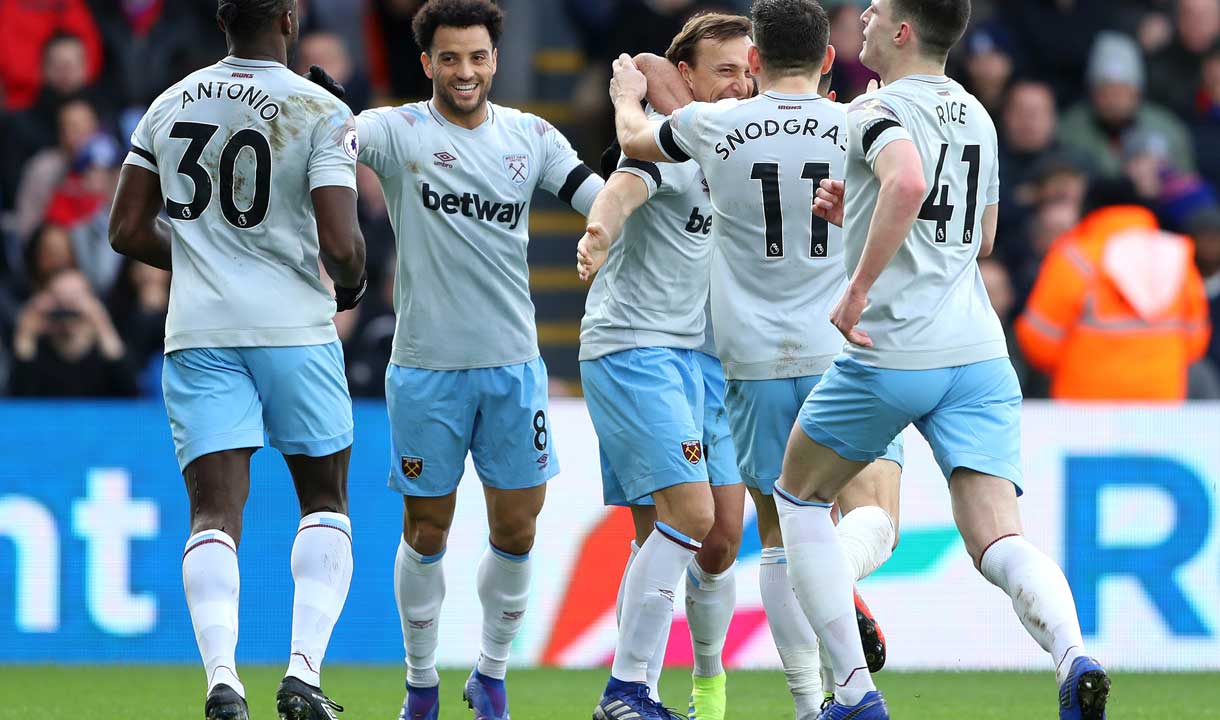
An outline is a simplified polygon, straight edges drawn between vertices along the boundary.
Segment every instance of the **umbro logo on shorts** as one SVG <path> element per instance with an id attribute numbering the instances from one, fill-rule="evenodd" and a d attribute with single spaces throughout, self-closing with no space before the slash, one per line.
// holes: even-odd
<path id="1" fill-rule="evenodd" d="M 703 452 L 702 443 L 697 440 L 682 441 L 682 448 L 685 459 L 692 465 L 697 465 L 702 460 Z"/>
<path id="2" fill-rule="evenodd" d="M 401 468 L 404 475 L 410 479 L 418 479 L 422 473 L 424 463 L 424 459 L 417 457 L 401 456 Z"/>

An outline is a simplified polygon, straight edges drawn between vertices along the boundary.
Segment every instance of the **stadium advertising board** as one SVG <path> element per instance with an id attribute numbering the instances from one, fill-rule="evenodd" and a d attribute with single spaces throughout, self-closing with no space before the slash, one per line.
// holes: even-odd
<path id="1" fill-rule="evenodd" d="M 163 407 L 155 403 L 4 403 L 0 411 L 0 647 L 2 662 L 197 662 L 178 561 L 187 535 L 187 502 L 172 450 Z M 1021 502 L 1028 536 L 1065 566 L 1092 652 L 1112 667 L 1136 669 L 1220 669 L 1220 443 L 1216 443 L 1217 404 L 1167 409 L 1089 408 L 1028 403 L 1024 416 L 1025 496 Z M 925 443 L 913 432 L 908 437 L 900 545 L 892 560 L 861 586 L 889 639 L 891 668 L 1046 668 L 1046 661 L 1007 607 L 1008 598 L 977 575 L 953 529 L 947 491 Z M 514 651 L 517 664 L 596 665 L 608 661 L 614 645 L 614 601 L 631 531 L 628 515 L 601 507 L 596 438 L 582 401 L 556 400 L 550 419 L 562 472 L 550 487 L 534 555 L 536 574 L 530 610 Z M 402 646 L 392 588 L 392 565 L 401 523 L 401 502 L 385 485 L 390 451 L 384 405 L 358 404 L 350 490 L 356 566 L 349 600 L 332 642 L 329 662 L 401 662 Z M 288 558 L 298 516 L 289 478 L 279 455 L 268 450 L 257 453 L 240 555 L 242 590 L 239 661 L 281 663 L 287 654 L 292 586 Z M 440 662 L 467 667 L 477 655 L 475 567 L 486 543 L 481 494 L 469 465 L 445 562 L 448 590 L 441 623 Z M 726 647 L 726 661 L 741 668 L 778 666 L 756 586 L 760 545 L 750 519 L 738 568 L 739 606 Z M 690 662 L 690 649 L 679 595 L 668 661 Z"/>

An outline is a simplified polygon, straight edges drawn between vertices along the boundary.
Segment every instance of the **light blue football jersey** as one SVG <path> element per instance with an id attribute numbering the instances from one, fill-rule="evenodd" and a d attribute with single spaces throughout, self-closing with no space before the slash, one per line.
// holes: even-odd
<path id="1" fill-rule="evenodd" d="M 359 159 L 378 173 L 398 245 L 395 305 L 397 320 L 391 362 L 402 367 L 448 370 L 503 366 L 527 362 L 538 356 L 534 308 L 530 296 L 527 255 L 530 202 L 536 189 L 547 190 L 585 215 L 604 183 L 581 162 L 567 140 L 549 122 L 528 113 L 489 103 L 487 120 L 473 130 L 451 124 L 429 101 L 365 111 L 356 118 L 361 147 Z"/>

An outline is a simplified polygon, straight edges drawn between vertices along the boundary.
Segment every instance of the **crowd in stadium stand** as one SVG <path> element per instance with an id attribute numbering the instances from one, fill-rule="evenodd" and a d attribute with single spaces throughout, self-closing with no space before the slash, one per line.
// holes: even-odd
<path id="1" fill-rule="evenodd" d="M 1211 319 L 1220 315 L 1220 0 L 976 0 L 971 28 L 952 58 L 951 71 L 992 113 L 1001 142 L 1001 209 L 995 256 L 979 261 L 994 305 L 1009 331 L 1011 351 L 1028 398 L 1142 399 L 1220 398 L 1220 340 L 1210 334 Z M 0 273 L 0 389 L 13 396 L 123 396 L 159 394 L 161 340 L 168 299 L 169 274 L 124 259 L 111 251 L 107 238 L 108 209 L 131 130 L 150 101 L 173 82 L 224 55 L 223 36 L 214 27 L 215 0 L 0 0 Z M 430 95 L 408 27 L 422 0 L 301 0 L 302 34 L 295 69 L 321 64 L 346 86 L 351 109 Z M 609 59 L 620 51 L 662 51 L 688 14 L 710 8 L 744 11 L 747 0 L 551 0 L 563 13 L 588 64 L 587 79 L 571 100 L 586 161 L 611 138 L 612 120 L 604 90 Z M 362 168 L 359 178 L 361 220 L 369 247 L 370 293 L 358 311 L 337 316 L 353 394 L 379 396 L 394 326 L 391 304 L 393 236 L 376 178 Z M 842 102 L 859 95 L 872 74 L 856 59 L 861 45 L 858 1 L 825 2 L 832 15 L 832 42 L 838 51 L 833 87 Z M 510 15 L 534 0 L 503 0 Z M 546 33 L 534 33 L 533 48 L 546 41 Z"/>

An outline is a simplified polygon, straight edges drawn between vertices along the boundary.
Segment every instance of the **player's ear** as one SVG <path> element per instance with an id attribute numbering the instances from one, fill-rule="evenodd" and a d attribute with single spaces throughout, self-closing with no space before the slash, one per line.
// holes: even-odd
<path id="1" fill-rule="evenodd" d="M 900 47 L 904 46 L 911 41 L 913 34 L 913 29 L 909 23 L 904 22 L 899 24 L 898 29 L 893 39 L 895 44 Z"/>
<path id="2" fill-rule="evenodd" d="M 751 75 L 756 77 L 760 75 L 762 71 L 761 59 L 761 55 L 756 45 L 751 45 L 748 50 L 747 60 Z"/>
<path id="3" fill-rule="evenodd" d="M 422 68 L 427 78 L 433 79 L 433 71 L 431 57 L 425 52 L 421 52 L 420 59 Z"/>
<path id="4" fill-rule="evenodd" d="M 830 71 L 833 65 L 836 55 L 836 51 L 833 45 L 828 44 L 826 50 L 826 54 L 820 70 L 820 75 L 824 75 Z"/>
<path id="5" fill-rule="evenodd" d="M 280 17 L 280 31 L 283 36 L 291 38 L 293 35 L 293 10 L 288 10 Z"/>
<path id="6" fill-rule="evenodd" d="M 690 65 L 684 61 L 679 61 L 677 68 L 681 76 L 693 93 L 692 69 Z"/>

